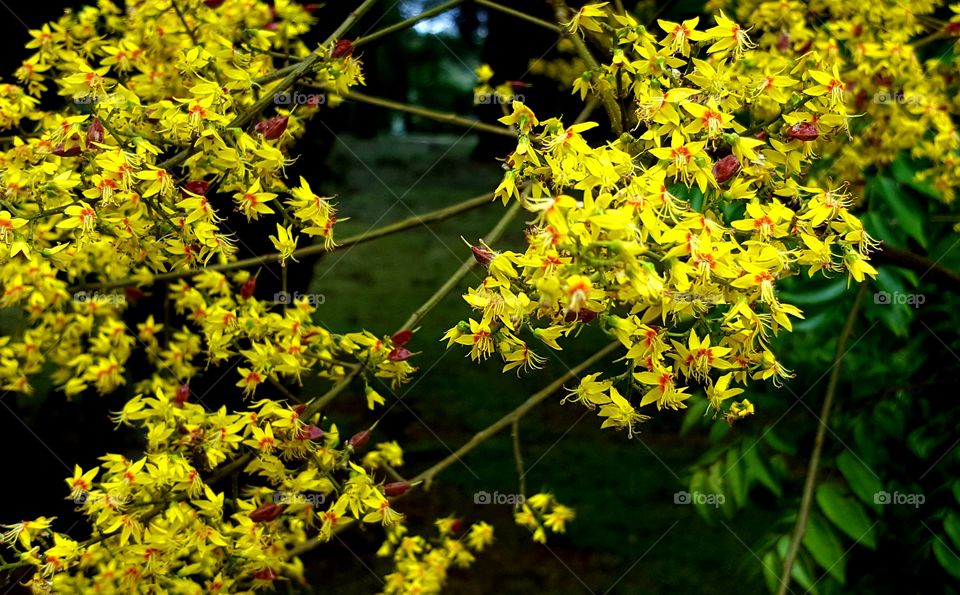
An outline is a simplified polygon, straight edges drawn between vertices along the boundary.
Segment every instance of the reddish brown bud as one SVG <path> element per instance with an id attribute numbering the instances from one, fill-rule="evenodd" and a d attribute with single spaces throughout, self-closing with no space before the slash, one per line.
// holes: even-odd
<path id="1" fill-rule="evenodd" d="M 255 522 L 260 523 L 272 521 L 282 514 L 286 507 L 286 504 L 276 504 L 271 502 L 263 504 L 258 508 L 249 514 L 249 518 Z"/>
<path id="2" fill-rule="evenodd" d="M 807 142 L 818 139 L 819 133 L 815 125 L 809 122 L 802 122 L 789 127 L 786 134 L 791 138 Z"/>
<path id="3" fill-rule="evenodd" d="M 767 132 L 764 130 L 760 130 L 754 135 L 756 139 L 761 140 L 766 140 L 768 136 Z"/>
<path id="4" fill-rule="evenodd" d="M 299 416 L 304 412 L 306 408 L 306 404 L 298 404 L 291 409 Z"/>
<path id="5" fill-rule="evenodd" d="M 392 335 L 391 340 L 394 346 L 400 347 L 405 345 L 412 337 L 413 331 L 408 329 L 406 330 L 402 330 Z"/>
<path id="6" fill-rule="evenodd" d="M 190 393 L 189 384 L 180 384 L 177 388 L 174 399 L 175 404 L 179 407 L 181 407 L 188 401 Z"/>
<path id="7" fill-rule="evenodd" d="M 357 433 L 350 438 L 347 443 L 351 447 L 356 450 L 363 448 L 369 441 L 371 434 L 371 430 L 364 430 Z"/>
<path id="8" fill-rule="evenodd" d="M 277 31 L 279 27 L 278 23 L 274 21 L 275 22 L 271 22 L 264 26 L 264 29 L 270 31 Z"/>
<path id="9" fill-rule="evenodd" d="M 586 324 L 592 321 L 597 317 L 597 313 L 586 309 L 582 309 L 577 312 L 568 312 L 565 317 L 565 321 L 570 322 L 578 321 Z"/>
<path id="10" fill-rule="evenodd" d="M 129 301 L 135 302 L 144 297 L 145 293 L 138 288 L 132 286 L 128 286 L 124 288 L 125 298 Z"/>
<path id="11" fill-rule="evenodd" d="M 66 149 L 64 144 L 59 144 L 53 149 L 52 153 L 57 156 L 62 157 L 73 157 L 79 155 L 82 151 L 81 147 L 77 144 L 69 149 Z"/>
<path id="12" fill-rule="evenodd" d="M 274 581 L 279 576 L 273 569 L 267 568 L 254 572 L 253 576 L 255 579 L 265 581 Z"/>
<path id="13" fill-rule="evenodd" d="M 288 116 L 278 116 L 260 121 L 255 127 L 255 131 L 263 135 L 266 140 L 273 140 L 280 137 L 287 128 L 288 120 Z"/>
<path id="14" fill-rule="evenodd" d="M 313 13 L 322 7 L 322 4 L 314 3 L 309 3 L 311 4 L 306 4 L 302 6 L 305 11 L 312 14 Z"/>
<path id="15" fill-rule="evenodd" d="M 462 520 L 460 519 L 455 519 L 451 525 L 451 530 L 453 533 L 457 533 L 461 531 L 463 526 Z"/>
<path id="16" fill-rule="evenodd" d="M 204 196 L 210 187 L 210 183 L 204 180 L 195 180 L 188 182 L 184 185 L 184 190 L 188 191 L 196 195 Z"/>
<path id="17" fill-rule="evenodd" d="M 397 362 L 405 360 L 413 356 L 413 353 L 407 349 L 403 347 L 395 347 L 388 355 L 388 360 Z"/>
<path id="18" fill-rule="evenodd" d="M 475 259 L 478 263 L 485 267 L 487 267 L 494 258 L 493 252 L 482 246 L 470 246 Z"/>
<path id="19" fill-rule="evenodd" d="M 788 34 L 782 31 L 778 34 L 777 41 L 777 48 L 782 52 L 789 50 L 791 46 L 791 42 Z"/>
<path id="20" fill-rule="evenodd" d="M 531 84 L 526 82 L 513 80 L 504 81 L 513 88 L 528 88 L 532 86 Z"/>
<path id="21" fill-rule="evenodd" d="M 718 184 L 726 181 L 733 177 L 740 169 L 741 164 L 735 155 L 731 154 L 718 160 L 714 165 L 712 169 L 713 176 Z"/>
<path id="22" fill-rule="evenodd" d="M 253 296 L 255 292 L 257 283 L 257 277 L 253 276 L 246 281 L 241 287 L 240 294 L 243 299 L 248 299 Z"/>
<path id="23" fill-rule="evenodd" d="M 354 49 L 352 41 L 343 39 L 336 42 L 332 52 L 332 57 L 336 59 L 352 55 Z"/>
<path id="24" fill-rule="evenodd" d="M 299 437 L 300 440 L 316 440 L 324 436 L 325 432 L 320 428 L 315 425 L 311 424 L 303 427 L 300 432 Z"/>
<path id="25" fill-rule="evenodd" d="M 405 481 L 396 482 L 388 483 L 383 486 L 384 494 L 388 497 L 394 497 L 401 496 L 409 490 L 412 484 Z"/>
<path id="26" fill-rule="evenodd" d="M 220 7 L 224 2 L 226 0 L 204 0 L 203 4 L 204 3 L 207 7 L 215 9 Z"/>
<path id="27" fill-rule="evenodd" d="M 87 139 L 88 143 L 103 143 L 105 136 L 105 130 L 99 118 L 94 118 L 88 127 L 87 132 Z"/>

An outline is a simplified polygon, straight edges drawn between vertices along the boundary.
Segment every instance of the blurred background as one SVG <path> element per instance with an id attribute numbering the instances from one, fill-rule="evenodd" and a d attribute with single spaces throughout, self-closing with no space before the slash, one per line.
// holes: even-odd
<path id="1" fill-rule="evenodd" d="M 770 558 L 792 526 L 838 336 L 855 294 L 842 278 L 785 285 L 784 297 L 804 309 L 806 320 L 778 340 L 777 352 L 797 376 L 782 389 L 754 384 L 747 395 L 759 414 L 732 428 L 698 409 L 656 416 L 635 439 L 600 429 L 595 415 L 575 405 L 559 406 L 560 393 L 520 423 L 528 492 L 549 491 L 578 512 L 566 535 L 536 545 L 527 530 L 513 524 L 511 505 L 474 504 L 477 492 L 512 494 L 518 489 L 508 432 L 495 437 L 443 473 L 432 490 L 406 497 L 397 508 L 409 516 L 411 530 L 428 532 L 434 518 L 454 514 L 468 523 L 484 519 L 496 526 L 497 543 L 468 570 L 450 573 L 449 593 L 760 593 L 768 589 L 770 570 L 779 575 L 780 561 Z M 960 368 L 956 295 L 923 281 L 922 275 L 884 267 L 879 282 L 870 288 L 851 334 L 820 479 L 836 488 L 836 497 L 817 497 L 815 538 L 801 554 L 802 573 L 792 591 L 900 593 L 958 592 L 950 567 L 960 532 L 957 510 L 957 373 Z M 311 123 L 290 176 L 305 175 L 318 193 L 338 196 L 341 238 L 492 191 L 503 175 L 499 162 L 512 148 L 510 138 L 478 133 L 349 100 L 334 110 L 323 110 Z M 531 59 L 559 59 L 556 35 L 470 2 L 362 48 L 369 95 L 495 122 L 502 113 L 499 104 L 473 106 L 474 68 L 486 62 L 495 70 L 495 81 L 511 80 L 538 116 L 574 118 L 583 107 L 565 85 L 541 75 Z M 608 342 L 594 325 L 550 360 L 544 370 L 516 378 L 496 360 L 473 365 L 461 349 L 445 350 L 440 335 L 469 314 L 460 294 L 481 280 L 476 272 L 430 314 L 410 344 L 420 370 L 413 382 L 388 398 L 374 441 L 397 440 L 405 449 L 405 476 L 425 469 Z M 292 266 L 293 288 L 325 296 L 316 318 L 336 333 L 363 329 L 390 335 L 471 254 L 461 237 L 475 243 L 503 214 L 498 202 L 459 217 Z M 2 396 L 0 443 L 3 454 L 2 522 L 54 513 L 68 526 L 76 519 L 63 482 L 76 463 L 88 469 L 103 452 L 136 452 L 139 437 L 123 429 L 115 433 L 106 416 L 131 395 L 85 395 L 70 402 L 41 390 L 33 397 Z M 351 532 L 304 558 L 319 592 L 366 593 L 378 591 L 392 563 L 374 556 L 382 535 L 377 529 Z M 960 269 L 950 220 L 931 223 L 936 207 L 915 190 L 898 184 L 927 231 L 926 247 L 904 233 L 895 211 L 878 203 L 867 222 L 871 232 L 896 245 L 925 251 L 942 265 Z M 11 73 L 26 54 L 27 29 L 56 18 L 72 1 L 34 3 L 6 0 L 2 49 L 3 73 Z M 387 0 L 354 28 L 358 37 L 440 4 L 429 0 Z M 371 421 L 361 394 L 339 401 L 330 413 L 347 435 Z M 698 4 L 683 2 L 660 6 L 642 2 L 634 12 L 643 23 L 659 11 L 673 21 L 698 13 Z M 319 10 L 315 39 L 323 39 L 353 3 L 337 1 Z M 691 506 L 677 493 L 698 490 L 728 494 L 722 507 Z M 871 493 L 924 494 L 924 504 L 886 506 L 870 499 Z M 876 301 L 876 291 L 923 294 L 922 307 Z M 551 21 L 546 3 L 515 1 L 511 7 Z M 522 249 L 522 229 L 519 221 L 494 248 Z M 255 251 L 269 244 L 249 227 L 240 236 Z M 870 525 L 859 542 L 854 535 L 864 521 Z M 323 390 L 308 383 L 302 393 Z M 150 313 L 144 305 L 131 318 Z"/>

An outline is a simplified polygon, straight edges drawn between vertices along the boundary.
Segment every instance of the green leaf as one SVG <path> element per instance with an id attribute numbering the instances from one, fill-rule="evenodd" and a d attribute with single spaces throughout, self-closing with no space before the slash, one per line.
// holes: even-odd
<path id="1" fill-rule="evenodd" d="M 935 539 L 933 543 L 933 549 L 935 556 L 942 567 L 950 574 L 956 578 L 960 578 L 960 558 L 953 552 L 939 539 Z"/>
<path id="2" fill-rule="evenodd" d="M 803 538 L 803 544 L 816 562 L 841 584 L 845 584 L 845 572 L 844 551 L 838 538 L 824 518 L 815 514 L 811 514 Z"/>
<path id="3" fill-rule="evenodd" d="M 737 448 L 731 448 L 726 455 L 725 469 L 723 479 L 727 487 L 726 493 L 732 496 L 733 502 L 738 509 L 745 505 L 747 497 L 747 486 L 740 467 L 738 464 L 739 452 Z"/>
<path id="4" fill-rule="evenodd" d="M 918 169 L 917 165 L 911 161 L 905 152 L 900 154 L 892 164 L 891 169 L 895 179 L 899 182 L 930 198 L 940 201 L 942 199 L 940 194 L 929 181 L 917 181 L 916 176 Z"/>
<path id="5" fill-rule="evenodd" d="M 802 292 L 788 292 L 784 291 L 780 292 L 780 297 L 789 303 L 801 306 L 806 306 L 831 302 L 835 301 L 843 294 L 846 289 L 846 281 L 842 278 L 838 278 L 815 289 Z"/>
<path id="6" fill-rule="evenodd" d="M 877 544 L 874 529 L 874 523 L 870 521 L 863 507 L 858 501 L 844 493 L 840 486 L 833 484 L 822 484 L 816 490 L 816 500 L 825 516 L 848 536 L 855 541 L 871 549 L 876 549 Z"/>
<path id="7" fill-rule="evenodd" d="M 680 432 L 680 436 L 684 435 L 694 427 L 701 424 L 704 419 L 708 419 L 705 414 L 709 404 L 706 399 L 699 399 L 692 402 L 684 415 L 681 425 Z"/>
<path id="8" fill-rule="evenodd" d="M 960 516 L 951 512 L 945 520 L 944 523 L 944 527 L 947 534 L 953 543 L 954 547 L 960 548 Z"/>
<path id="9" fill-rule="evenodd" d="M 879 505 L 875 499 L 877 494 L 882 491 L 882 484 L 873 472 L 862 462 L 849 451 L 845 451 L 837 457 L 836 464 L 847 481 L 850 488 L 861 500 L 879 511 Z"/>
<path id="10" fill-rule="evenodd" d="M 918 202 L 901 189 L 894 180 L 884 176 L 877 176 L 871 185 L 875 193 L 879 195 L 891 210 L 898 224 L 904 231 L 924 248 L 928 248 L 928 242 L 923 225 L 925 217 L 925 211 Z"/>
<path id="11" fill-rule="evenodd" d="M 753 481 L 757 481 L 765 486 L 778 497 L 782 496 L 782 489 L 780 484 L 775 478 L 760 456 L 759 446 L 756 441 L 745 444 L 743 455 L 742 463 L 746 465 L 746 477 L 749 486 Z"/>

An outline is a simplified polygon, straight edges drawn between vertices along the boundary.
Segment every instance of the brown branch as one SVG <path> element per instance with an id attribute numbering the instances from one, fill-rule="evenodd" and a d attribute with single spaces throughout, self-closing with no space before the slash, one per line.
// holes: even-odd
<path id="1" fill-rule="evenodd" d="M 345 238 L 332 248 L 326 248 L 323 243 L 316 244 L 295 250 L 292 254 L 292 258 L 299 259 L 314 256 L 363 243 L 412 228 L 447 219 L 459 214 L 491 203 L 494 197 L 493 193 L 487 193 L 466 200 L 460 203 L 421 215 L 415 215 L 392 224 L 386 225 L 373 230 Z M 192 277 L 208 271 L 217 271 L 221 272 L 281 262 L 281 253 L 268 254 L 202 268 L 156 275 L 151 280 L 151 284 Z M 133 277 L 115 281 L 87 283 L 74 286 L 69 291 L 114 289 L 139 284 Z"/>
<path id="2" fill-rule="evenodd" d="M 835 359 L 831 371 L 825 398 L 820 411 L 814 445 L 809 463 L 797 519 L 785 558 L 778 595 L 786 595 L 791 579 L 792 570 L 806 527 L 813 498 L 819 464 L 825 440 L 825 436 L 839 381 L 842 363 L 846 353 L 846 347 L 867 288 L 868 283 L 861 283 L 837 342 Z"/>
<path id="3" fill-rule="evenodd" d="M 946 288 L 956 293 L 960 293 L 960 273 L 945 267 L 925 256 L 884 244 L 883 248 L 871 256 L 873 261 L 877 264 L 895 266 L 908 269 L 919 273 L 921 279 L 929 277 L 933 281 Z"/>

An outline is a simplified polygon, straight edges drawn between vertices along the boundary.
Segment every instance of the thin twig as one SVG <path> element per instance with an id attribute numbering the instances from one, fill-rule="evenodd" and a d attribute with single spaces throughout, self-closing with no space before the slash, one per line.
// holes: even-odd
<path id="1" fill-rule="evenodd" d="M 846 353 L 846 347 L 859 311 L 860 306 L 867 289 L 867 283 L 861 283 L 837 342 L 836 353 L 824 401 L 820 412 L 814 446 L 809 463 L 803 492 L 796 522 L 784 562 L 778 595 L 785 595 L 788 591 L 792 571 L 806 527 L 815 488 L 818 468 L 825 440 L 825 436 L 839 381 L 842 363 Z"/>
<path id="2" fill-rule="evenodd" d="M 466 0 L 451 0 L 409 18 L 364 36 L 357 38 L 351 44 L 356 47 L 366 44 L 397 31 L 403 30 L 413 26 L 419 22 L 451 9 L 463 3 Z"/>
<path id="3" fill-rule="evenodd" d="M 514 419 L 511 425 L 511 435 L 513 446 L 513 452 L 518 479 L 519 496 L 526 497 L 526 485 L 524 465 L 522 456 L 519 433 L 519 419 Z"/>
<path id="4" fill-rule="evenodd" d="M 490 0 L 475 0 L 476 4 L 495 10 L 499 11 L 525 21 L 529 22 L 558 33 L 562 33 L 562 28 L 558 25 L 542 19 L 537 18 L 522 12 L 497 3 Z"/>
<path id="5" fill-rule="evenodd" d="M 411 228 L 446 219 L 475 208 L 489 204 L 494 197 L 493 193 L 487 193 L 466 200 L 457 204 L 420 215 L 416 215 L 391 224 L 345 238 L 329 249 L 322 243 L 316 244 L 295 250 L 292 254 L 292 258 L 299 260 L 303 258 L 322 254 L 366 242 Z M 154 276 L 148 284 L 154 284 L 192 277 L 208 271 L 222 272 L 281 262 L 282 256 L 279 252 L 263 255 L 198 269 L 159 274 Z M 104 290 L 141 284 L 131 277 L 119 281 L 85 283 L 70 288 L 71 292 L 83 290 Z"/>

